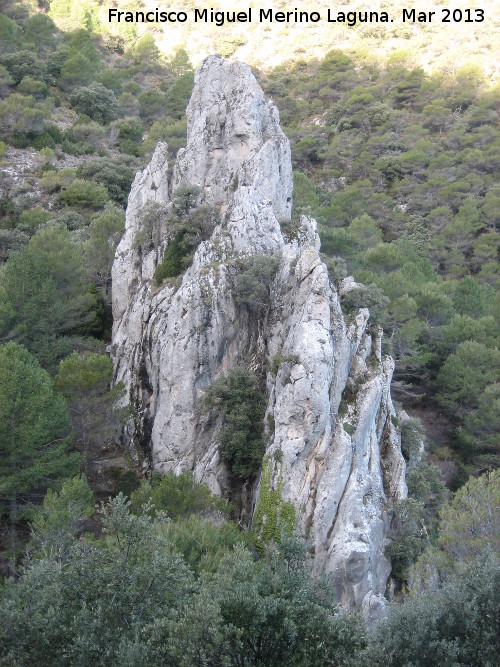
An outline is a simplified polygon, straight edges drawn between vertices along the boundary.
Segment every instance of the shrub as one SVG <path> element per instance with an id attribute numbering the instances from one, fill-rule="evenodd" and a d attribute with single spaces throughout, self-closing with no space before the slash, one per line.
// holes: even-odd
<path id="1" fill-rule="evenodd" d="M 154 474 L 151 481 L 143 479 L 138 489 L 131 494 L 131 508 L 133 512 L 140 513 L 144 505 L 149 502 L 152 504 L 148 511 L 151 516 L 155 516 L 160 511 L 165 511 L 172 520 L 187 518 L 195 514 L 211 514 L 215 512 L 226 515 L 230 512 L 230 507 L 227 502 L 212 494 L 207 485 L 196 483 L 192 472 L 186 472 L 176 475 L 169 471 L 166 475 Z"/>
<path id="2" fill-rule="evenodd" d="M 492 666 L 498 663 L 498 653 L 500 649 L 498 630 L 499 621 L 500 569 L 499 561 L 490 553 L 485 553 L 469 566 L 461 566 L 458 572 L 451 575 L 439 590 L 421 592 L 409 597 L 401 604 L 395 603 L 391 606 L 388 619 L 379 625 L 369 644 L 366 655 L 358 664 L 368 667 L 398 667 L 404 665 L 419 667 L 470 666 L 480 667 Z"/>
<path id="3" fill-rule="evenodd" d="M 110 198 L 120 204 L 125 205 L 135 173 L 139 166 L 139 162 L 129 157 L 125 157 L 116 160 L 109 158 L 94 158 L 80 164 L 77 171 L 77 176 L 85 180 L 91 180 L 98 184 L 105 186 Z"/>
<path id="4" fill-rule="evenodd" d="M 162 260 L 155 271 L 155 282 L 160 285 L 166 278 L 178 276 L 190 265 L 194 251 L 201 241 L 209 237 L 217 222 L 217 216 L 215 210 L 205 205 L 197 208 L 186 215 L 180 217 L 180 213 L 171 215 L 167 222 L 171 239 L 166 249 Z M 174 211 L 187 210 L 189 204 L 180 199 L 174 199 Z M 186 198 L 190 198 L 192 194 L 185 194 Z"/>
<path id="5" fill-rule="evenodd" d="M 103 207 L 106 202 L 109 201 L 109 195 L 105 186 L 81 179 L 76 179 L 62 191 L 60 195 L 60 200 L 69 206 L 96 209 Z"/>
<path id="6" fill-rule="evenodd" d="M 205 408 L 212 409 L 223 418 L 223 425 L 219 433 L 219 452 L 222 458 L 228 465 L 233 475 L 242 480 L 252 479 L 260 467 L 265 450 L 265 444 L 263 438 L 263 420 L 265 409 L 265 395 L 259 390 L 255 375 L 246 369 L 236 368 L 224 376 L 219 377 L 208 389 L 204 399 Z"/>
<path id="7" fill-rule="evenodd" d="M 255 255 L 241 261 L 242 272 L 236 277 L 236 287 L 235 291 L 237 300 L 251 310 L 261 311 L 269 305 L 270 299 L 270 286 L 277 272 L 281 262 L 280 258 L 264 255 Z"/>
<path id="8" fill-rule="evenodd" d="M 43 66 L 40 60 L 31 51 L 23 50 L 6 55 L 2 57 L 2 63 L 8 70 L 15 84 L 19 83 L 25 76 L 29 76 L 38 79 L 43 77 Z"/>
<path id="9" fill-rule="evenodd" d="M 42 82 L 30 76 L 25 76 L 17 86 L 17 91 L 24 95 L 32 95 L 34 98 L 39 100 L 44 98 L 48 92 L 48 87 Z"/>
<path id="10" fill-rule="evenodd" d="M 412 462 L 419 457 L 424 437 L 424 432 L 420 420 L 416 419 L 406 419 L 401 426 L 401 447 L 404 457 L 407 462 Z"/>
<path id="11" fill-rule="evenodd" d="M 139 153 L 139 147 L 142 140 L 144 129 L 138 118 L 126 118 L 115 123 L 114 126 L 119 129 L 118 144 L 119 150 L 124 153 L 137 156 Z"/>
<path id="12" fill-rule="evenodd" d="M 36 229 L 38 227 L 42 225 L 52 217 L 51 213 L 39 207 L 38 207 L 21 212 L 19 219 L 18 228 L 23 231 L 32 234 Z"/>
<path id="13" fill-rule="evenodd" d="M 70 103 L 77 112 L 82 113 L 94 120 L 103 124 L 106 124 L 117 117 L 118 109 L 118 104 L 114 92 L 97 83 L 93 83 L 86 87 L 77 88 L 70 96 Z"/>
<path id="14" fill-rule="evenodd" d="M 47 372 L 42 369 L 34 357 L 21 345 L 11 342 L 0 347 L 0 368 L 2 379 L 2 386 L 0 390 L 0 514 L 9 514 L 14 523 L 21 517 L 29 517 L 38 498 L 51 486 L 56 486 L 69 474 L 75 474 L 79 467 L 79 456 L 75 454 L 67 455 L 70 446 L 68 409 L 63 398 L 55 392 L 52 380 Z"/>
<path id="15" fill-rule="evenodd" d="M 59 170 L 46 173 L 40 180 L 40 185 L 43 191 L 49 193 L 53 193 L 69 186 L 75 178 L 77 172 L 72 168 L 64 168 Z"/>
<path id="16" fill-rule="evenodd" d="M 11 254 L 20 249 L 22 246 L 27 244 L 29 240 L 28 236 L 24 234 L 18 229 L 0 229 L 0 263 L 5 262 Z"/>
<path id="17" fill-rule="evenodd" d="M 378 324 L 383 324 L 387 319 L 387 310 L 390 302 L 381 289 L 375 283 L 367 286 L 359 286 L 343 295 L 341 302 L 346 311 L 350 313 L 360 308 L 368 308 L 370 311 L 370 316 L 373 323 Z"/>
<path id="18" fill-rule="evenodd" d="M 237 545 L 242 544 L 250 546 L 251 538 L 248 532 L 242 532 L 232 521 L 225 521 L 218 526 L 200 516 L 193 514 L 185 518 L 165 524 L 163 532 L 168 544 L 168 550 L 173 553 L 181 553 L 187 563 L 194 571 L 198 575 L 204 572 L 214 573 L 218 570 L 222 556 L 232 552 Z"/>

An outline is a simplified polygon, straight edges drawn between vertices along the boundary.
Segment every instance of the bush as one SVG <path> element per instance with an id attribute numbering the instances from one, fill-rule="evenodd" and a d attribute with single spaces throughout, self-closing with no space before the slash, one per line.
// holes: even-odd
<path id="1" fill-rule="evenodd" d="M 237 301 L 251 310 L 261 311 L 268 307 L 270 302 L 270 286 L 277 272 L 281 262 L 280 258 L 264 255 L 255 255 L 240 261 L 241 272 L 236 279 L 235 293 Z"/>
<path id="2" fill-rule="evenodd" d="M 2 57 L 2 63 L 7 69 L 12 77 L 14 83 L 17 84 L 26 76 L 32 77 L 40 80 L 43 76 L 44 71 L 42 63 L 31 51 L 22 50 L 6 55 Z"/>
<path id="3" fill-rule="evenodd" d="M 18 229 L 29 234 L 33 234 L 36 229 L 52 218 L 51 213 L 39 207 L 37 207 L 22 212 L 19 218 Z"/>
<path id="4" fill-rule="evenodd" d="M 69 206 L 94 209 L 102 208 L 109 199 L 109 195 L 105 186 L 81 179 L 76 179 L 62 191 L 59 196 L 62 202 Z"/>
<path id="5" fill-rule="evenodd" d="M 90 180 L 100 185 L 105 187 L 110 198 L 119 204 L 126 205 L 126 204 L 132 181 L 139 166 L 139 162 L 129 157 L 125 157 L 116 160 L 109 158 L 94 158 L 80 164 L 77 171 L 77 176 L 86 181 Z"/>
<path id="6" fill-rule="evenodd" d="M 21 343 L 37 356 L 43 366 L 53 371 L 61 356 L 68 352 L 68 340 L 64 334 L 93 332 L 97 324 L 95 308 L 96 304 L 95 296 L 88 290 L 88 282 L 84 273 L 80 249 L 71 241 L 70 233 L 59 224 L 47 223 L 33 235 L 28 245 L 22 247 L 10 257 L 3 270 L 0 288 L 0 338 L 13 339 Z"/>
<path id="7" fill-rule="evenodd" d="M 0 263 L 4 262 L 9 258 L 11 254 L 20 249 L 24 245 L 28 244 L 29 238 L 18 229 L 0 229 Z"/>
<path id="8" fill-rule="evenodd" d="M 119 150 L 124 153 L 137 156 L 139 153 L 139 147 L 142 140 L 144 129 L 138 118 L 127 118 L 112 124 L 119 130 L 118 141 Z"/>
<path id="9" fill-rule="evenodd" d="M 378 324 L 383 324 L 387 319 L 387 310 L 390 302 L 381 289 L 374 284 L 366 286 L 359 286 L 343 295 L 341 301 L 342 305 L 348 313 L 350 313 L 360 308 L 368 308 L 370 311 L 370 316 L 373 323 Z"/>
<path id="10" fill-rule="evenodd" d="M 265 444 L 263 438 L 263 420 L 266 402 L 264 394 L 259 390 L 256 377 L 251 372 L 241 368 L 236 368 L 225 376 L 219 377 L 208 389 L 204 399 L 205 408 L 212 409 L 223 418 L 223 426 L 219 433 L 219 452 L 222 458 L 228 465 L 233 475 L 242 480 L 248 480 L 254 477 L 261 464 L 265 449 Z"/>
<path id="11" fill-rule="evenodd" d="M 500 645 L 498 629 L 500 622 L 500 568 L 499 561 L 491 554 L 485 554 L 467 567 L 460 567 L 458 572 L 445 582 L 441 590 L 418 593 L 408 598 L 401 604 L 393 603 L 388 620 L 379 625 L 366 653 L 358 664 L 368 667 L 399 667 L 405 665 L 419 667 L 456 667 L 464 666 L 485 667 L 497 664 Z"/>
<path id="12" fill-rule="evenodd" d="M 190 204 L 190 198 L 192 194 L 185 193 L 188 203 L 179 197 L 174 199 L 174 212 L 167 222 L 170 234 L 170 239 L 161 262 L 157 267 L 155 274 L 155 282 L 160 285 L 166 278 L 178 276 L 190 265 L 194 251 L 203 240 L 209 237 L 217 222 L 217 216 L 215 210 L 207 206 L 201 206 L 187 214 L 181 215 L 181 211 L 188 211 Z"/>
<path id="13" fill-rule="evenodd" d="M 42 369 L 34 357 L 21 345 L 11 342 L 0 347 L 0 369 L 2 380 L 0 392 L 0 515 L 9 514 L 14 525 L 21 518 L 28 518 L 48 487 L 57 486 L 65 476 L 77 473 L 80 463 L 79 456 L 75 454 L 68 455 L 70 443 L 69 415 L 67 406 L 63 398 L 54 391 L 53 383 L 48 373 Z"/>
<path id="14" fill-rule="evenodd" d="M 405 459 L 408 462 L 412 462 L 419 459 L 422 447 L 422 443 L 424 438 L 424 431 L 420 420 L 416 419 L 406 419 L 401 426 L 401 449 Z"/>
<path id="15" fill-rule="evenodd" d="M 92 143 L 85 141 L 79 142 L 75 141 L 65 138 L 61 145 L 62 150 L 66 153 L 77 156 L 92 154 L 94 153 L 95 149 L 94 145 Z"/>
<path id="16" fill-rule="evenodd" d="M 47 95 L 48 91 L 48 87 L 42 82 L 30 76 L 25 76 L 17 86 L 17 91 L 24 95 L 30 95 L 39 100 L 43 99 Z"/>
<path id="17" fill-rule="evenodd" d="M 151 481 L 142 480 L 139 488 L 131 494 L 131 508 L 133 512 L 140 513 L 144 505 L 149 502 L 153 504 L 147 512 L 152 516 L 156 516 L 157 512 L 164 511 L 173 520 L 187 518 L 194 514 L 209 515 L 216 513 L 228 514 L 231 509 L 227 502 L 213 495 L 207 485 L 196 483 L 192 472 L 186 472 L 176 475 L 169 471 L 166 475 L 154 474 Z"/>
<path id="18" fill-rule="evenodd" d="M 118 104 L 114 92 L 97 83 L 93 83 L 87 87 L 81 87 L 76 89 L 70 96 L 70 103 L 77 112 L 85 114 L 90 118 L 103 124 L 106 124 L 117 117 L 118 111 Z"/>
<path id="19" fill-rule="evenodd" d="M 251 540 L 249 533 L 240 531 L 234 522 L 226 521 L 218 525 L 194 514 L 167 524 L 164 529 L 164 534 L 168 543 L 168 547 L 171 553 L 181 553 L 188 565 L 194 570 L 196 575 L 206 572 L 213 573 L 217 571 L 223 556 L 233 551 L 236 546 L 242 544 L 250 546 Z"/>

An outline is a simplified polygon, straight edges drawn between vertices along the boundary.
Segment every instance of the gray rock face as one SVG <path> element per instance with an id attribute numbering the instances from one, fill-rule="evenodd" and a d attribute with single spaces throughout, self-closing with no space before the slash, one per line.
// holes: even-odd
<path id="1" fill-rule="evenodd" d="M 381 330 L 371 326 L 367 309 L 361 309 L 347 321 L 340 308 L 339 294 L 329 281 L 327 269 L 319 254 L 320 243 L 314 219 L 303 217 L 292 241 L 282 234 L 283 222 L 291 223 L 292 177 L 289 143 L 280 128 L 277 109 L 267 101 L 248 67 L 214 56 L 205 60 L 196 73 L 194 90 L 188 109 L 188 147 L 180 151 L 169 184 L 165 145 L 159 144 L 149 165 L 136 176 L 129 199 L 125 234 L 118 248 L 113 268 L 113 355 L 116 381 L 123 381 L 136 412 L 126 431 L 133 452 L 149 446 L 151 465 L 160 472 L 191 470 L 216 493 L 229 494 L 231 479 L 217 452 L 217 424 L 198 409 L 205 389 L 220 374 L 242 364 L 266 378 L 268 401 L 267 465 L 272 466 L 271 484 L 281 488 L 283 500 L 293 503 L 298 526 L 314 543 L 314 568 L 330 572 L 337 599 L 350 608 L 364 609 L 368 618 L 380 614 L 391 566 L 384 554 L 390 514 L 389 504 L 406 495 L 404 462 L 397 433 L 391 419 L 395 414 L 389 394 L 394 362 L 381 354 Z M 156 287 L 152 277 L 169 241 L 166 217 L 172 205 L 168 196 L 186 185 L 201 188 L 200 203 L 218 208 L 220 220 L 209 239 L 199 244 L 191 265 L 177 283 Z M 269 309 L 258 318 L 234 299 L 234 259 L 255 254 L 280 255 L 280 268 L 272 284 Z M 272 360 L 284 358 L 275 375 L 268 370 Z M 340 289 L 353 289 L 353 283 L 346 280 Z"/>

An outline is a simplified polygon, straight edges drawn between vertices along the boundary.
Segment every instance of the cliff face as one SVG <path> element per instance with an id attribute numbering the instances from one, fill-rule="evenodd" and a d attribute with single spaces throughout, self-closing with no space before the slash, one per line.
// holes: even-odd
<path id="1" fill-rule="evenodd" d="M 315 220 L 304 217 L 288 239 L 281 229 L 291 230 L 292 178 L 289 143 L 280 128 L 277 110 L 264 97 L 248 66 L 213 56 L 203 62 L 196 74 L 193 94 L 187 110 L 188 142 L 168 176 L 165 145 L 159 144 L 149 165 L 136 176 L 129 199 L 125 234 L 118 248 L 113 268 L 113 355 L 116 381 L 123 380 L 136 413 L 126 430 L 133 452 L 150 448 L 151 465 L 160 472 L 191 470 L 216 493 L 229 494 L 231 481 L 217 450 L 217 423 L 199 410 L 201 395 L 217 376 L 237 366 L 247 366 L 265 380 L 268 397 L 265 472 L 244 520 L 248 525 L 256 505 L 259 525 L 269 520 L 260 498 L 275 488 L 295 509 L 296 524 L 314 544 L 314 568 L 330 572 L 338 600 L 352 608 L 364 608 L 369 617 L 378 614 L 391 567 L 384 554 L 391 501 L 405 497 L 404 467 L 390 394 L 393 360 L 381 357 L 381 331 L 370 326 L 368 310 L 362 309 L 347 322 L 340 307 L 339 294 L 329 281 L 326 265 L 321 261 Z M 176 283 L 157 287 L 152 278 L 170 240 L 168 222 L 178 192 L 196 185 L 197 205 L 209 207 L 216 223 L 209 239 L 201 242 L 188 269 Z M 259 313 L 234 299 L 234 259 L 257 254 L 280 256 L 280 267 L 272 283 L 268 307 Z M 341 290 L 353 289 L 353 281 L 344 281 Z"/>

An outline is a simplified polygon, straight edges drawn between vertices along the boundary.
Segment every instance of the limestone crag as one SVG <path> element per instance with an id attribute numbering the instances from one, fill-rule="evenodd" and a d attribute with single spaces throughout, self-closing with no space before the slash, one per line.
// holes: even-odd
<path id="1" fill-rule="evenodd" d="M 339 601 L 353 608 L 365 608 L 368 616 L 378 614 L 391 568 L 384 554 L 390 516 L 390 501 L 405 497 L 405 469 L 389 391 L 394 362 L 381 354 L 381 330 L 371 326 L 367 309 L 361 309 L 347 321 L 340 308 L 340 297 L 319 254 L 320 245 L 315 221 L 304 216 L 295 229 L 291 222 L 292 176 L 289 143 L 279 126 L 278 110 L 265 99 L 249 67 L 213 56 L 205 60 L 196 73 L 193 94 L 187 110 L 188 132 L 187 147 L 181 150 L 169 178 L 165 145 L 159 144 L 149 165 L 136 176 L 129 199 L 125 234 L 117 250 L 113 271 L 113 355 L 116 381 L 123 381 L 135 412 L 126 433 L 132 452 L 148 452 L 146 460 L 159 472 L 191 470 L 217 494 L 230 494 L 231 480 L 216 447 L 220 423 L 198 409 L 205 390 L 218 375 L 238 366 L 248 366 L 264 379 L 268 392 L 266 462 L 272 467 L 271 484 L 281 487 L 283 499 L 293 504 L 298 528 L 314 542 L 314 568 L 329 571 Z M 217 223 L 209 239 L 199 243 L 191 264 L 179 280 L 157 287 L 152 277 L 170 241 L 168 219 L 177 191 L 197 185 L 197 204 L 217 210 Z M 235 260 L 257 254 L 280 256 L 280 267 L 272 284 L 268 309 L 257 317 L 254 310 L 239 303 L 234 294 Z M 357 286 L 347 279 L 340 288 L 346 291 Z M 243 522 L 251 523 L 250 509 Z M 287 238 L 281 229 L 294 232 Z M 258 505 L 259 487 L 254 490 Z"/>

